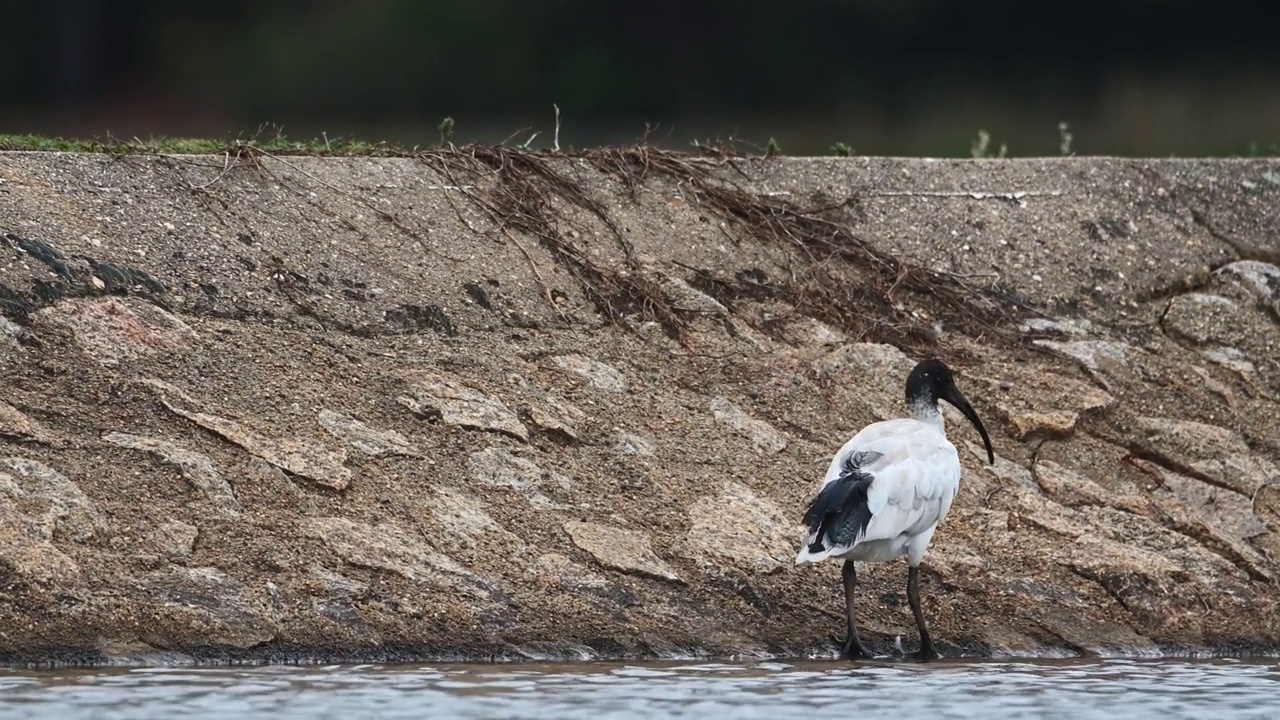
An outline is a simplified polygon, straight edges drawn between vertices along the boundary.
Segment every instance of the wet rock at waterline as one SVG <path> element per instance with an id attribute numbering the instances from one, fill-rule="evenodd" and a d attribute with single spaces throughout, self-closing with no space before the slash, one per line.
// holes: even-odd
<path id="1" fill-rule="evenodd" d="M 1274 171 L 1265 161 L 1014 160 L 981 166 L 945 160 L 739 158 L 735 167 L 612 150 L 558 159 L 481 149 L 423 159 L 255 158 L 255 167 L 217 160 L 0 153 L 5 262 L 0 264 L 0 660 L 90 661 L 477 658 L 591 653 L 606 658 L 671 653 L 831 654 L 841 627 L 838 564 L 795 568 L 800 518 L 835 449 L 863 424 L 903 414 L 902 380 L 922 353 L 944 354 L 991 434 L 998 460 L 990 467 L 975 430 L 949 406 L 944 417 L 965 469 L 959 494 L 924 563 L 925 608 L 943 652 L 1056 654 L 1170 650 L 1252 650 L 1280 645 L 1280 373 L 1274 266 L 1226 245 L 1177 206 L 1193 200 L 1210 224 L 1226 208 L 1239 236 L 1266 237 L 1280 187 L 1263 183 L 1244 194 L 1238 181 Z M 865 640 L 884 650 L 914 634 L 900 563 L 859 570 Z M 718 189 L 679 207 L 665 200 L 692 186 Z M 989 194 L 992 187 L 1029 191 L 1017 203 Z M 495 186 L 493 167 L 523 174 Z"/>

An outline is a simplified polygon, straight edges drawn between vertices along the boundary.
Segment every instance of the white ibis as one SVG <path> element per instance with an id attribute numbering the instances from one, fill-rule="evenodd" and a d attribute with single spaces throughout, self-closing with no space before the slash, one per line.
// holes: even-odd
<path id="1" fill-rule="evenodd" d="M 795 560 L 797 565 L 831 558 L 843 560 L 842 572 L 848 633 L 841 652 L 844 658 L 873 657 L 858 637 L 854 610 L 855 562 L 886 562 L 906 554 L 909 567 L 907 595 L 920 636 L 920 649 L 916 656 L 923 660 L 938 657 L 928 633 L 918 598 L 918 568 L 936 529 L 951 507 L 958 490 L 961 471 L 957 450 L 946 437 L 938 399 L 946 400 L 963 412 L 978 430 L 986 447 L 990 464 L 995 460 L 987 432 L 973 408 L 953 382 L 952 371 L 942 362 L 932 358 L 916 365 L 906 380 L 905 394 L 910 416 L 869 424 L 843 445 L 832 460 L 821 488 L 808 506 L 804 519 L 809 534 Z"/>

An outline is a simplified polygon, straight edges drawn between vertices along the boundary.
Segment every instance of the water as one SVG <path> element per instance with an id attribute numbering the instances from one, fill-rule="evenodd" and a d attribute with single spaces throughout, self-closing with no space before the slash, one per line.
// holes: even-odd
<path id="1" fill-rule="evenodd" d="M 1275 661 L 1198 661 L 1075 660 L 1071 661 L 897 663 L 765 662 L 734 664 L 594 664 L 275 667 L 201 669 L 189 668 L 116 669 L 36 672 L 0 669 L 0 719 L 74 719 L 227 718 L 319 719 L 324 718 L 499 718 L 656 720 L 660 718 L 867 718 L 921 719 L 1072 718 L 1162 718 L 1280 719 L 1280 665 Z"/>

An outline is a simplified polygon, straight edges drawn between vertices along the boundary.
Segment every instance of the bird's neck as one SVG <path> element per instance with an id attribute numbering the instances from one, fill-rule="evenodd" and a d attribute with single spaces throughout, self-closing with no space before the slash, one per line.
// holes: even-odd
<path id="1" fill-rule="evenodd" d="M 935 426 L 939 431 L 943 431 L 943 417 L 936 399 L 925 397 L 911 398 L 908 403 L 910 415 L 913 419 Z"/>

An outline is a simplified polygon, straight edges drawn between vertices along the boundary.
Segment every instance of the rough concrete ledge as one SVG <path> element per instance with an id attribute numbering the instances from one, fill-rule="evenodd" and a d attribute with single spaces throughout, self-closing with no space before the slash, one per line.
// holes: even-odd
<path id="1" fill-rule="evenodd" d="M 730 158 L 621 147 L 550 158 L 489 147 L 396 158 L 0 153 L 0 631 L 0 662 L 103 663 L 831 655 L 842 629 L 838 566 L 793 567 L 801 512 L 831 452 L 864 423 L 901 414 L 904 374 L 921 354 L 945 356 L 991 431 L 999 458 L 987 467 L 973 431 L 948 409 L 948 426 L 966 464 L 961 493 L 925 560 L 925 608 L 943 653 L 982 655 L 1268 653 L 1280 646 L 1280 162 L 1273 160 L 990 160 Z M 915 642 L 901 563 L 860 572 L 864 634 L 874 647 Z"/>

